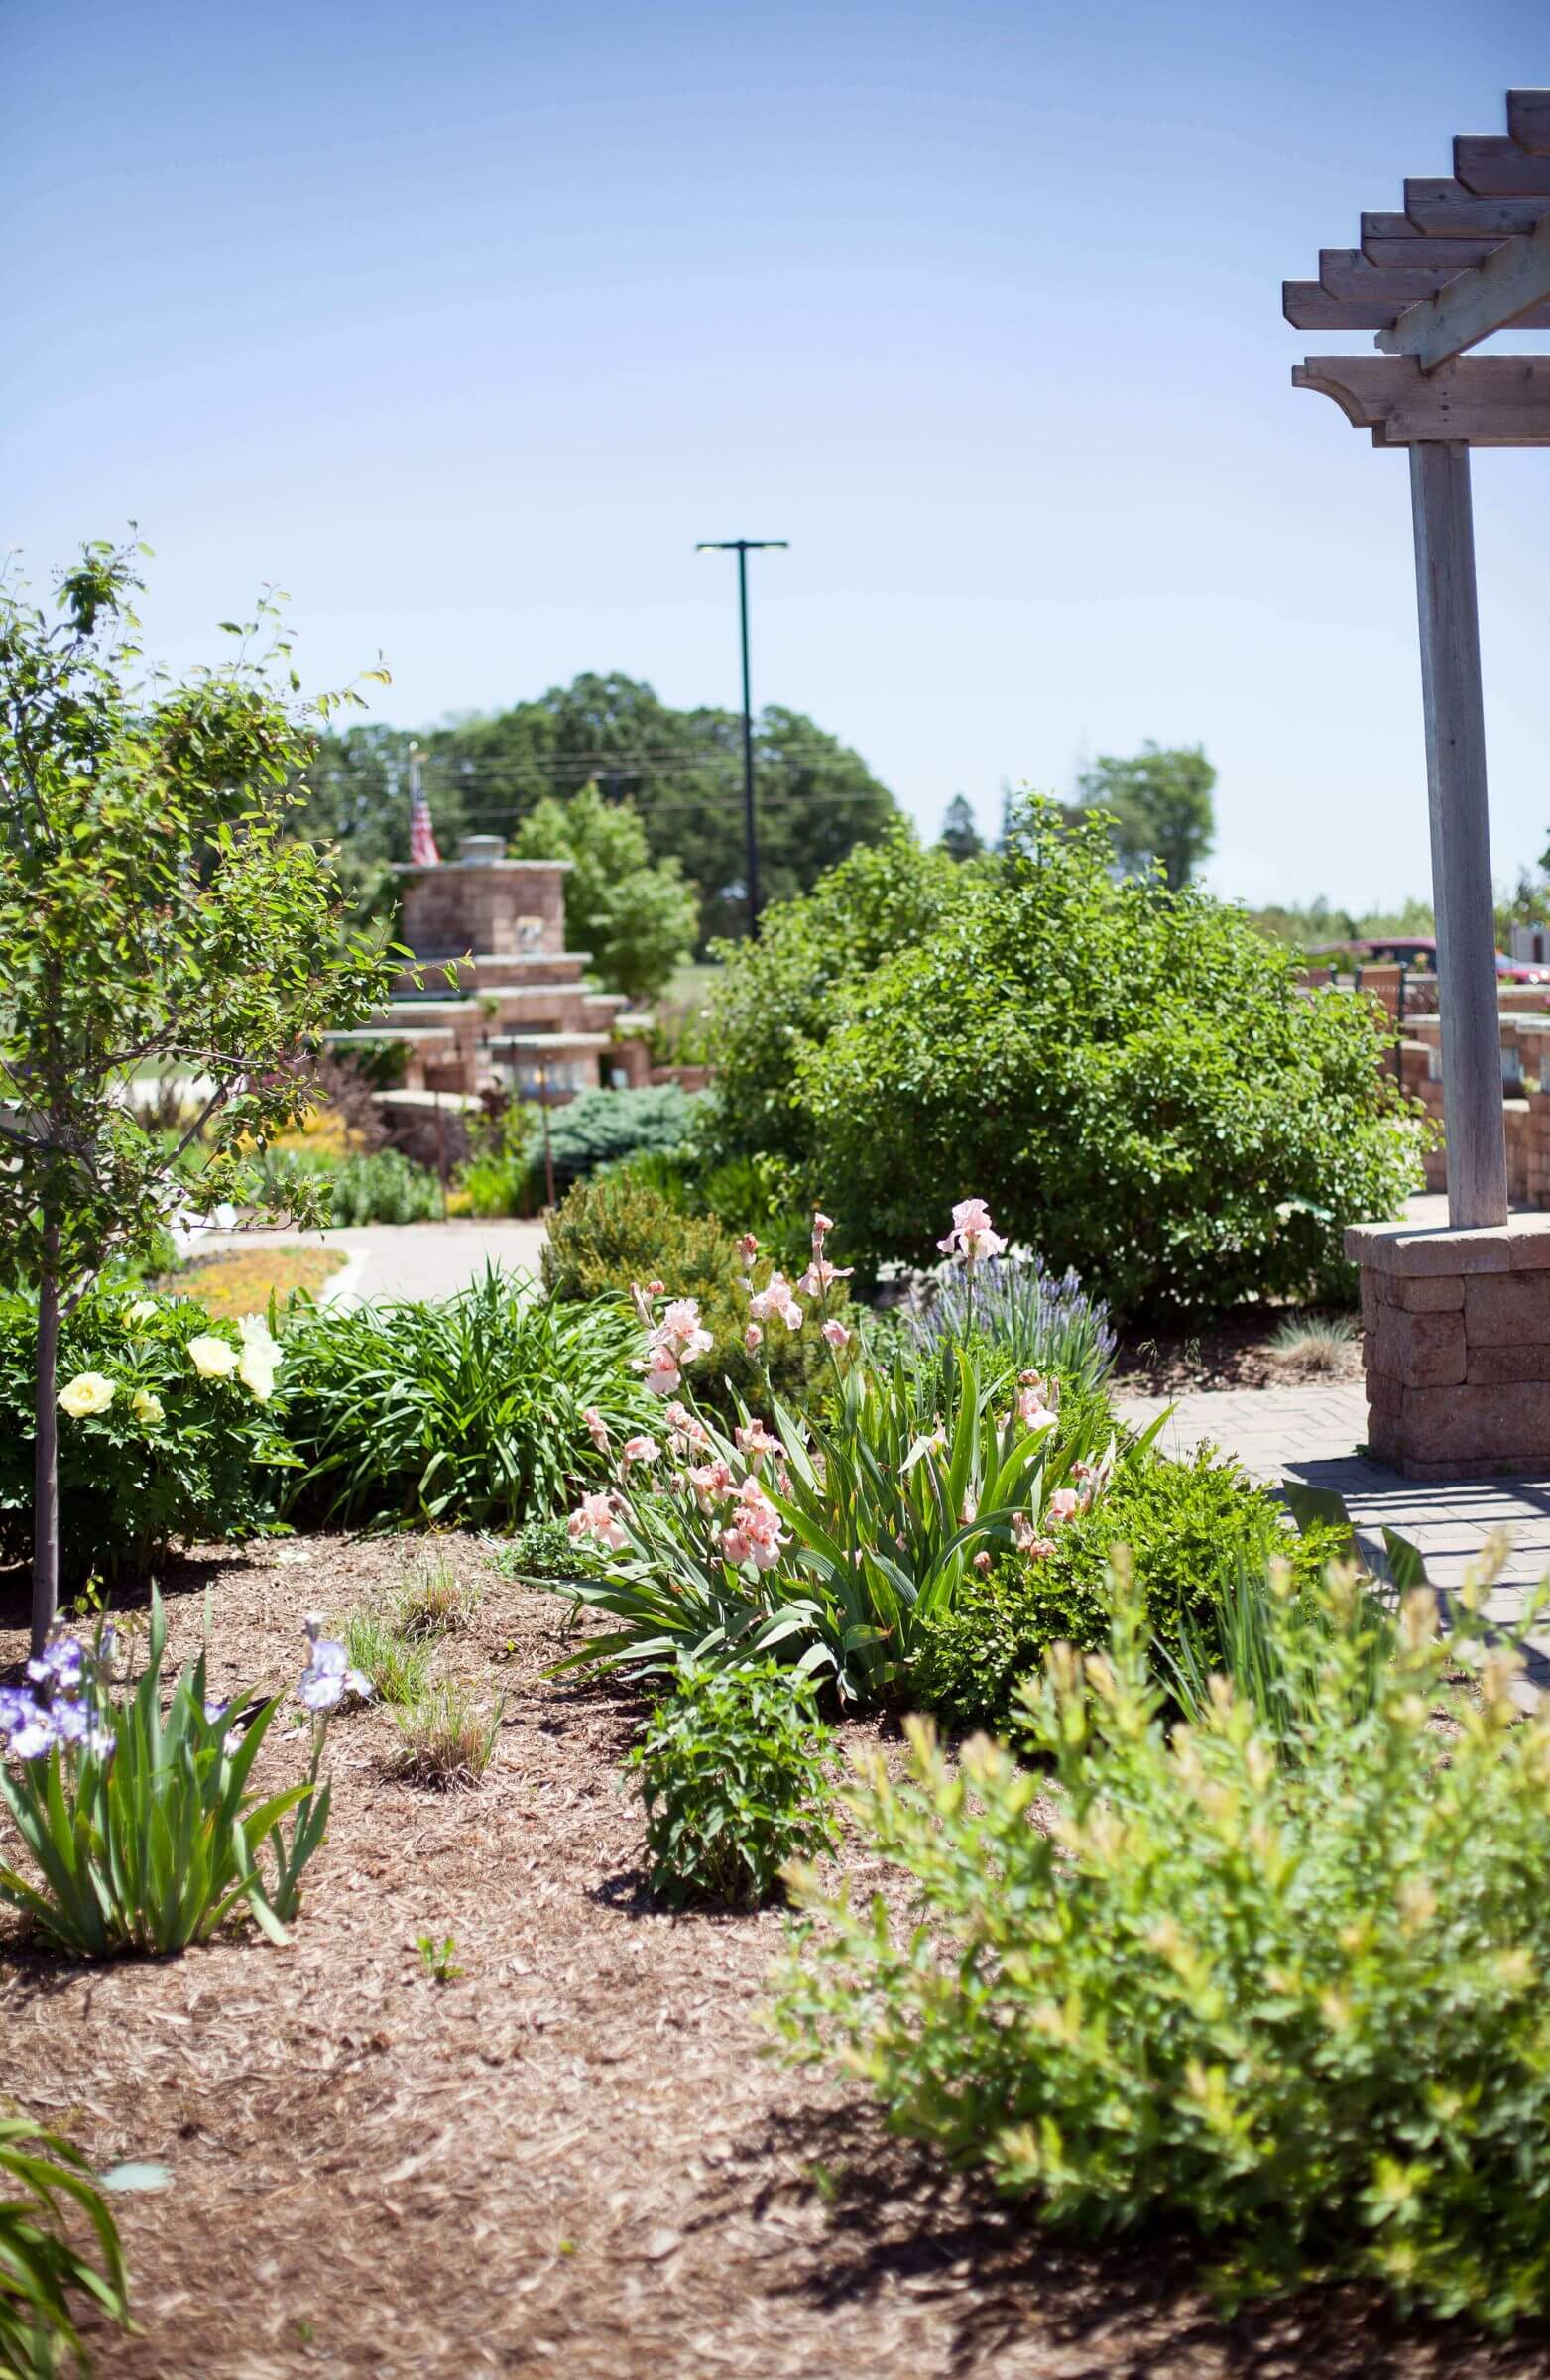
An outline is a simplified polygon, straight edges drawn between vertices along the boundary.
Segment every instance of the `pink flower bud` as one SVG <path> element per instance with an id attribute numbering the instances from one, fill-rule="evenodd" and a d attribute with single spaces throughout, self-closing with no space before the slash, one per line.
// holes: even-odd
<path id="1" fill-rule="evenodd" d="M 763 1343 L 764 1333 L 758 1324 L 750 1323 L 744 1332 L 744 1344 L 750 1354 L 755 1353 Z"/>

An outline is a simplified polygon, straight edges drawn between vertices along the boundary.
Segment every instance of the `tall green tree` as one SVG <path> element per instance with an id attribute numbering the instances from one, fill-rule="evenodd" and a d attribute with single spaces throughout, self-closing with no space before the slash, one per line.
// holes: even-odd
<path id="1" fill-rule="evenodd" d="M 380 942 L 340 934 L 344 900 L 329 865 L 291 829 L 298 806 L 293 784 L 310 750 L 314 724 L 351 696 L 302 701 L 275 607 L 232 631 L 234 657 L 179 684 L 142 668 L 132 599 L 141 584 L 132 552 L 93 542 L 60 581 L 56 621 L 12 574 L 0 578 L 0 1226 L 10 1259 L 38 1292 L 33 1632 L 39 1646 L 57 1610 L 59 1559 L 57 1365 L 60 1323 L 111 1254 L 148 1254 L 171 1214 L 232 1199 L 245 1172 L 244 1147 L 302 1115 L 313 1092 L 297 1060 L 322 1029 L 356 1022 L 386 999 L 397 965 Z M 132 1089 L 139 1075 L 167 1070 L 197 1084 L 197 1115 L 172 1145 L 141 1120 Z"/>
<path id="2" fill-rule="evenodd" d="M 1170 891 L 1178 891 L 1191 881 L 1215 845 L 1215 819 L 1212 795 L 1217 774 L 1201 746 L 1163 748 L 1148 739 L 1139 754 L 1126 760 L 1102 755 L 1078 779 L 1085 806 L 1111 814 L 1116 855 L 1128 874 L 1158 864 Z"/>
<path id="3" fill-rule="evenodd" d="M 973 811 L 966 797 L 961 792 L 954 795 L 945 810 L 939 840 L 940 846 L 955 861 L 964 862 L 982 855 L 986 847 L 978 830 Z"/>
<path id="4" fill-rule="evenodd" d="M 566 940 L 569 948 L 588 951 L 605 986 L 641 1002 L 656 998 L 694 946 L 698 905 L 674 856 L 653 864 L 645 829 L 631 803 L 606 801 L 595 782 L 588 782 L 567 799 L 547 795 L 521 821 L 509 847 L 514 858 L 566 859 L 572 864 L 565 880 Z"/>
<path id="5" fill-rule="evenodd" d="M 443 849 L 464 829 L 511 836 L 545 797 L 566 798 L 595 781 L 606 801 L 634 804 L 654 863 L 676 857 L 698 899 L 697 946 L 716 933 L 741 934 L 746 927 L 741 720 L 736 711 L 673 710 L 648 685 L 619 673 L 586 675 L 497 713 L 454 720 L 422 735 L 425 785 Z M 801 714 L 771 706 L 755 722 L 755 753 L 763 885 L 767 901 L 800 893 L 858 843 L 875 843 L 897 812 L 893 797 L 852 751 Z M 406 736 L 368 728 L 327 742 L 312 774 L 316 806 L 308 823 L 340 834 L 344 870 L 403 857 Z M 377 883 L 391 901 L 392 877 L 384 864 Z"/>

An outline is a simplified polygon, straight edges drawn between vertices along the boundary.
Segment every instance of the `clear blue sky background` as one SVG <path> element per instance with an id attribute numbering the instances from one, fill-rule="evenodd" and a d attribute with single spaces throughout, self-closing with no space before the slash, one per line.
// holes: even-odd
<path id="1" fill-rule="evenodd" d="M 1447 173 L 1454 130 L 1500 131 L 1506 85 L 1550 81 L 1546 0 L 1413 0 L 1400 19 L 1327 0 L 835 5 L 272 1 L 262 9 L 89 0 L 66 11 L 0 0 L 0 168 L 5 193 L 0 543 L 22 543 L 39 578 L 78 540 L 137 518 L 156 550 L 150 641 L 177 664 L 214 649 L 207 628 L 266 578 L 290 588 L 307 676 L 336 682 L 384 652 L 395 675 L 377 713 L 404 725 L 530 695 L 586 667 L 644 675 L 672 703 L 736 702 L 732 566 L 691 554 L 696 537 L 786 536 L 792 549 L 757 565 L 756 697 L 803 709 L 856 745 L 931 831 L 955 788 L 994 826 L 1005 778 L 1065 790 L 1088 755 L 1201 738 L 1221 771 L 1216 886 L 1251 898 L 1395 899 L 1429 881 L 1406 470 L 1287 377 L 1300 354 L 1338 343 L 1281 324 L 1279 279 L 1314 275 L 1319 245 L 1355 245 L 1359 210 L 1397 206 L 1404 173 Z M 1550 457 L 1508 453 L 1476 461 L 1497 877 L 1541 851 L 1550 825 Z"/>

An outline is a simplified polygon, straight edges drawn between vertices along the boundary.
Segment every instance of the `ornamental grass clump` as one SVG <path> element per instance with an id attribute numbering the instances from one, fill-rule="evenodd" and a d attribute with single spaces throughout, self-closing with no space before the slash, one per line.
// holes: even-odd
<path id="1" fill-rule="evenodd" d="M 211 1938 L 228 1920 L 247 1915 L 277 1944 L 299 1907 L 301 1874 L 327 1829 L 331 1786 L 318 1780 L 328 1714 L 346 1691 L 369 1692 L 367 1681 L 350 1671 L 344 1650 L 308 1623 L 309 1657 L 297 1696 L 313 1716 L 311 1761 L 304 1780 L 265 1795 L 251 1786 L 251 1770 L 286 1695 L 209 1694 L 204 1650 L 181 1670 L 162 1708 L 167 1616 L 154 1592 L 146 1668 L 133 1695 L 116 1697 L 110 1684 L 114 1632 L 104 1627 L 93 1647 L 66 1635 L 28 1663 L 28 1684 L 0 1694 L 0 1730 L 7 1757 L 0 1769 L 0 1796 L 36 1873 L 0 1864 L 0 1898 L 22 1912 L 55 1947 L 79 1958 L 175 1953 Z"/>
<path id="2" fill-rule="evenodd" d="M 701 1900 L 736 1907 L 757 1907 L 772 1896 L 788 1861 L 814 1859 L 837 1844 L 828 1772 L 833 1758 L 832 1736 L 818 1719 L 814 1684 L 772 1660 L 736 1671 L 713 1671 L 690 1665 L 679 1670 L 646 1722 L 629 1763 L 646 1813 L 647 1879 L 651 1893 L 677 1908 Z"/>
<path id="3" fill-rule="evenodd" d="M 1075 1425 L 1063 1424 L 1057 1386 L 1031 1373 L 1018 1377 L 972 1346 L 947 1350 L 934 1366 L 896 1354 L 887 1368 L 852 1357 L 852 1331 L 828 1306 L 843 1273 L 825 1254 L 829 1218 L 815 1215 L 809 1268 L 793 1283 L 777 1271 L 756 1289 L 757 1243 L 742 1241 L 749 1347 L 757 1356 L 772 1320 L 793 1333 L 809 1325 L 833 1368 L 829 1407 L 821 1422 L 768 1398 L 774 1430 L 745 1407 L 729 1433 L 704 1413 L 685 1378 L 711 1347 L 694 1299 L 637 1295 L 646 1351 L 636 1361 L 661 1407 L 661 1438 L 641 1432 L 616 1449 L 614 1485 L 585 1495 L 570 1519 L 572 1537 L 611 1557 L 601 1578 L 570 1583 L 577 1605 L 613 1618 L 616 1627 L 586 1640 L 572 1662 L 661 1672 L 686 1657 L 712 1667 L 739 1666 L 771 1656 L 831 1683 L 844 1701 L 901 1696 L 925 1625 L 951 1608 L 966 1580 L 989 1569 L 997 1547 L 1048 1554 L 1061 1530 L 1104 1492 L 1116 1456 L 1115 1431 L 1101 1402 L 1080 1407 Z M 955 1209 L 954 1238 L 972 1267 L 994 1236 L 980 1201 Z"/>
<path id="4" fill-rule="evenodd" d="M 800 1885 L 807 1912 L 779 1977 L 774 2017 L 792 2058 L 830 2061 L 871 2082 L 892 2125 L 1029 2198 L 1042 2220 L 1100 2234 L 1163 2215 L 1192 2224 L 1210 2241 L 1213 2280 L 1229 2300 L 1326 2278 L 1371 2278 L 1409 2307 L 1503 2327 L 1550 2302 L 1550 1716 L 1520 1717 L 1511 1693 L 1517 1652 L 1487 1637 L 1478 1581 L 1448 1634 L 1429 1590 L 1410 1591 L 1374 1692 L 1370 1631 L 1356 1573 L 1334 1569 L 1316 1592 L 1317 1628 L 1281 1577 L 1270 1603 L 1287 1669 L 1315 1668 L 1314 1690 L 1293 1697 L 1278 1745 L 1247 1696 L 1218 1675 L 1197 1723 L 1166 1731 L 1137 1600 L 1122 1593 L 1110 1653 L 1083 1658 L 1057 1645 L 1024 1705 L 1025 1739 L 1041 1770 L 982 1736 L 950 1762 L 926 1722 L 911 1722 L 911 1775 L 895 1786 L 878 1757 L 864 1762 L 848 1810 L 910 1892 L 907 1910 Z"/>

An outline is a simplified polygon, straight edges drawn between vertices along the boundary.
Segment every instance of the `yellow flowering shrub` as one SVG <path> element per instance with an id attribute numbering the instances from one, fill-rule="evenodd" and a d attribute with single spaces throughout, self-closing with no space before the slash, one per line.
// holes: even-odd
<path id="1" fill-rule="evenodd" d="M 1229 2300 L 1323 2275 L 1371 2277 L 1401 2302 L 1501 2326 L 1550 2306 L 1550 1718 L 1521 1716 L 1511 1692 L 1515 1661 L 1468 1613 L 1444 1635 L 1429 1590 L 1408 1597 L 1373 1679 L 1375 1624 L 1352 1577 L 1331 1572 L 1309 1612 L 1284 1591 L 1265 1600 L 1280 1674 L 1301 1682 L 1271 1740 L 1249 1699 L 1218 1677 L 1192 1726 L 1166 1726 L 1134 1600 L 1124 1593 L 1110 1653 L 1052 1647 L 1020 1722 L 1044 1772 L 982 1736 L 949 1761 L 925 1721 L 911 1722 L 911 1775 L 895 1785 L 877 1756 L 862 1766 L 850 1812 L 909 1888 L 907 1915 L 799 1885 L 808 1914 L 781 1971 L 774 2018 L 793 2058 L 830 2059 L 873 2085 L 894 2127 L 990 2171 L 1048 2222 L 1104 2232 L 1161 2214 L 1190 2221 L 1210 2240 L 1214 2281 Z"/>

